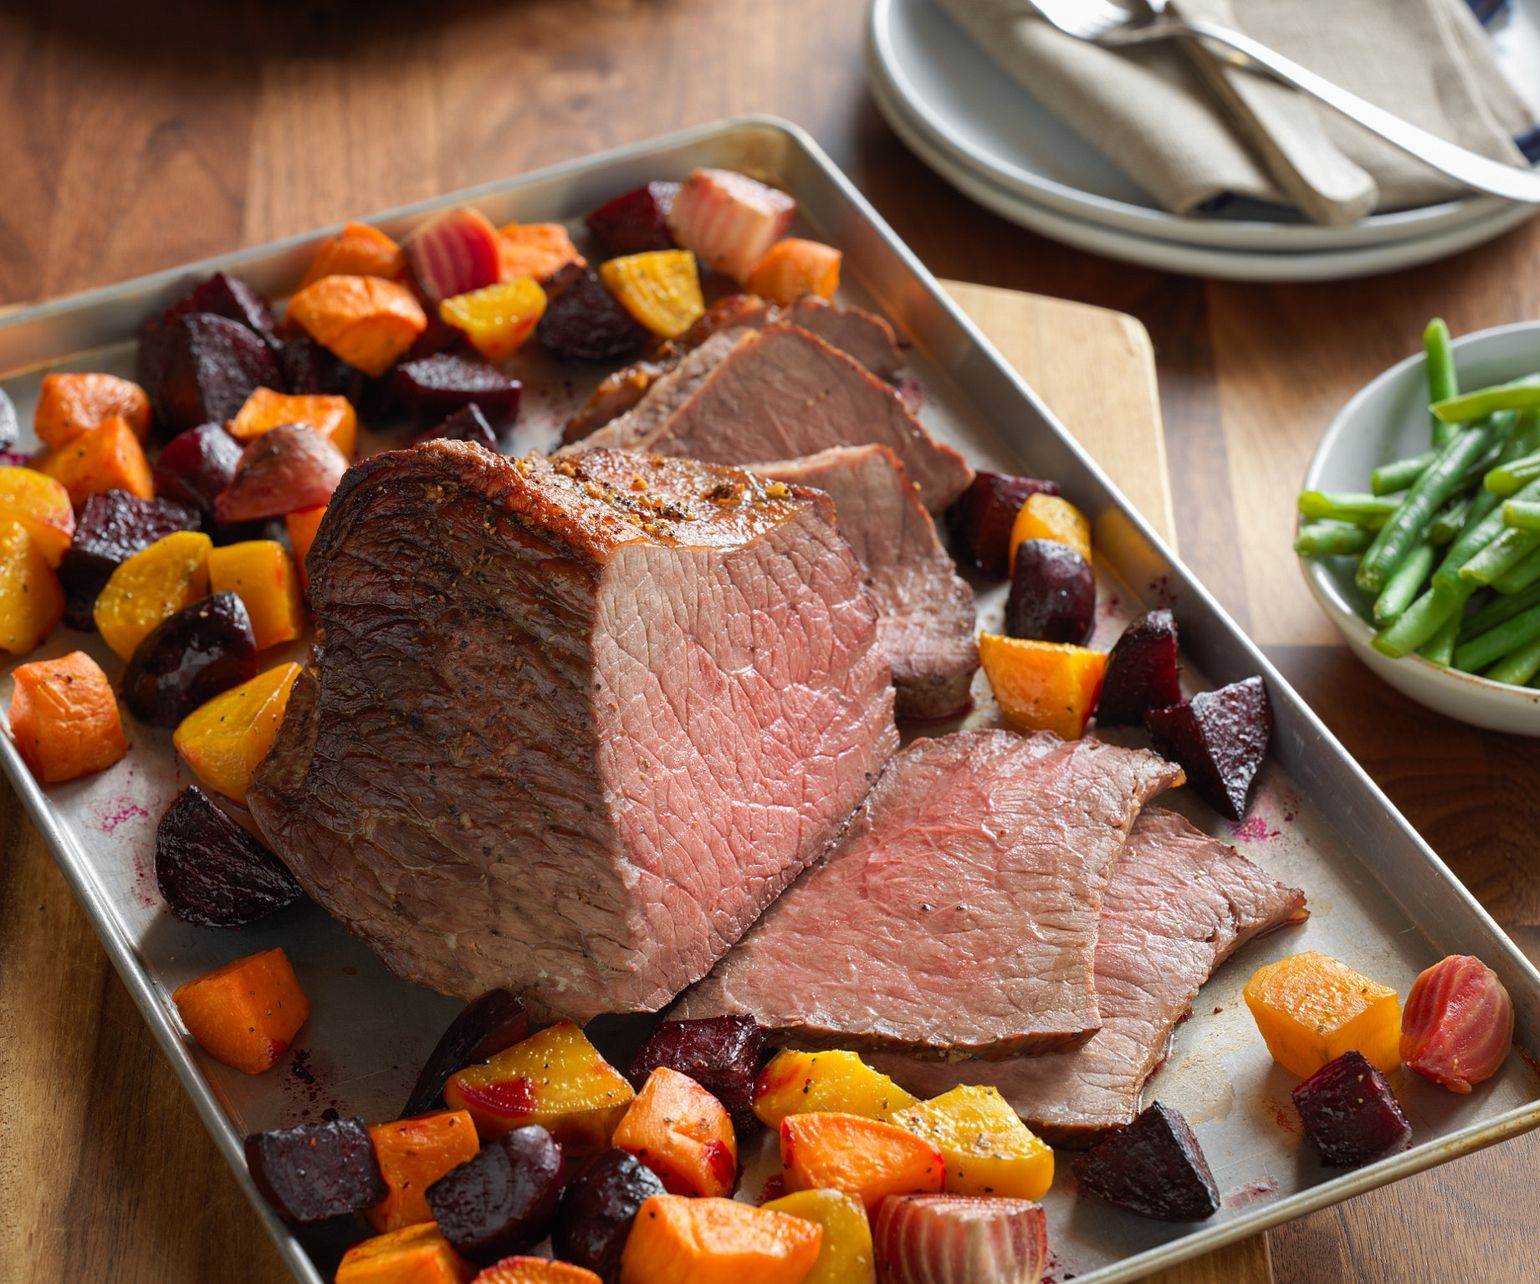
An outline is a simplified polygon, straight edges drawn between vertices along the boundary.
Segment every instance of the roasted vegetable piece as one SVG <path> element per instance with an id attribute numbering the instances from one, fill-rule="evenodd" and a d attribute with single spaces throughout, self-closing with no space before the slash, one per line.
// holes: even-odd
<path id="1" fill-rule="evenodd" d="M 1321 1068 L 1294 1088 L 1291 1096 L 1302 1118 L 1307 1136 L 1325 1164 L 1336 1167 L 1354 1167 L 1406 1146 L 1413 1132 L 1384 1075 L 1360 1053 L 1352 1049 Z"/>
<path id="2" fill-rule="evenodd" d="M 238 927 L 289 906 L 302 896 L 301 888 L 286 868 L 252 835 L 223 811 L 195 784 L 183 790 L 163 815 L 156 831 L 155 866 L 157 884 L 174 916 L 199 926 Z"/>
<path id="3" fill-rule="evenodd" d="M 890 1123 L 836 1111 L 788 1115 L 780 1124 L 780 1147 L 785 1187 L 789 1191 L 825 1188 L 840 1190 L 861 1199 L 869 1217 L 874 1218 L 884 1198 L 895 1194 L 934 1193 L 941 1191 L 945 1169 L 940 1150 L 931 1142 Z"/>
<path id="4" fill-rule="evenodd" d="M 277 426 L 252 441 L 244 450 L 228 487 L 215 500 L 215 516 L 221 524 L 284 516 L 289 512 L 326 504 L 348 466 L 347 458 L 324 436 L 303 425 L 291 424 Z"/>
<path id="5" fill-rule="evenodd" d="M 464 1111 L 445 1111 L 369 1126 L 369 1132 L 388 1194 L 366 1213 L 375 1230 L 387 1231 L 433 1219 L 426 1197 L 427 1189 L 442 1176 L 477 1155 L 479 1145 L 473 1123 Z"/>
<path id="6" fill-rule="evenodd" d="M 1220 1207 L 1220 1196 L 1205 1156 L 1184 1116 L 1156 1101 L 1126 1127 L 1119 1130 L 1077 1159 L 1073 1169 L 1083 1188 L 1117 1206 L 1145 1217 L 1171 1221 L 1196 1221 L 1208 1218 Z"/>
<path id="7" fill-rule="evenodd" d="M 60 783 L 102 770 L 118 761 L 128 751 L 117 704 L 107 678 L 96 662 L 83 652 L 75 651 L 58 658 L 20 665 L 12 673 L 14 685 L 9 714 L 11 735 L 19 753 L 37 779 L 45 784 Z"/>
<path id="8" fill-rule="evenodd" d="M 1403 1012 L 1400 1056 L 1411 1070 L 1459 1094 L 1469 1094 L 1473 1085 L 1496 1075 L 1512 1048 L 1515 1018 L 1511 996 L 1491 968 L 1470 955 L 1450 955 L 1421 973 L 1414 983 Z"/>
<path id="9" fill-rule="evenodd" d="M 1005 633 L 1012 637 L 1059 643 L 1083 644 L 1090 638 L 1095 620 L 1096 593 L 1094 574 L 1088 562 L 1069 545 L 1053 540 L 1031 539 L 1018 546 L 1013 566 L 1011 585 L 1005 608 Z"/>
<path id="10" fill-rule="evenodd" d="M 222 422 L 234 416 L 251 392 L 259 386 L 281 386 L 281 376 L 270 348 L 261 337 L 241 323 L 207 312 L 192 312 L 169 324 L 163 335 L 159 383 L 153 391 L 157 411 L 169 431 L 178 432 L 209 422 Z"/>
<path id="11" fill-rule="evenodd" d="M 933 1142 L 941 1151 L 945 1165 L 944 1192 L 965 1195 L 994 1195 L 1033 1200 L 1041 1199 L 1051 1186 L 1054 1169 L 1053 1151 L 1027 1128 L 994 1086 L 959 1086 L 936 1098 L 895 1113 L 891 1122 Z"/>
<path id="12" fill-rule="evenodd" d="M 641 1085 L 654 1070 L 663 1065 L 689 1076 L 717 1098 L 729 1112 L 735 1131 L 741 1135 L 754 1128 L 756 1121 L 753 1105 L 755 1082 L 764 1047 L 763 1033 L 753 1017 L 732 1015 L 685 1021 L 666 1021 L 658 1026 L 627 1069 L 632 1085 Z"/>
<path id="13" fill-rule="evenodd" d="M 1266 755 L 1273 724 L 1271 705 L 1263 679 L 1252 677 L 1162 708 L 1146 710 L 1143 721 L 1158 751 L 1182 766 L 1193 789 L 1220 813 L 1237 822 L 1244 818 L 1255 782 Z"/>
<path id="14" fill-rule="evenodd" d="M 341 360 L 371 376 L 380 376 L 410 348 L 427 326 L 427 318 L 415 296 L 405 285 L 371 276 L 333 275 L 321 278 L 300 290 L 290 298 L 286 317 Z M 226 419 L 236 413 L 237 406 L 221 417 Z"/>
<path id="15" fill-rule="evenodd" d="M 947 521 L 954 538 L 966 551 L 979 571 L 1001 579 L 1008 575 L 1011 529 L 1026 499 L 1035 494 L 1059 495 L 1058 483 L 988 472 L 977 472 L 969 486 L 947 511 Z"/>
<path id="16" fill-rule="evenodd" d="M 0 648 L 14 655 L 26 654 L 47 636 L 58 622 L 64 610 L 64 593 L 38 542 L 26 526 L 16 520 L 0 518 Z"/>
<path id="17" fill-rule="evenodd" d="M 245 605 L 256 647 L 260 650 L 300 637 L 304 627 L 304 613 L 297 571 L 287 551 L 276 540 L 251 540 L 213 548 L 208 557 L 209 585 L 214 594 L 234 594 Z"/>
<path id="18" fill-rule="evenodd" d="M 212 515 L 216 498 L 230 484 L 242 454 L 242 448 L 221 424 L 208 423 L 180 433 L 164 446 L 156 460 L 153 472 L 154 489 L 161 498 L 195 506 L 200 511 Z"/>
<path id="19" fill-rule="evenodd" d="M 270 343 L 274 340 L 275 321 L 271 308 L 264 297 L 247 283 L 222 271 L 217 271 L 193 287 L 180 299 L 171 305 L 163 315 L 162 321 L 169 326 L 190 313 L 214 314 L 240 324 Z"/>
<path id="20" fill-rule="evenodd" d="M 809 295 L 832 300 L 838 288 L 842 258 L 840 251 L 826 244 L 799 238 L 786 238 L 774 243 L 743 282 L 748 292 L 782 305 L 789 305 Z"/>
<path id="21" fill-rule="evenodd" d="M 670 1193 L 698 1196 L 730 1195 L 737 1179 L 737 1143 L 731 1122 L 723 1105 L 695 1080 L 663 1065 L 654 1070 L 614 1130 L 612 1144 L 633 1154 L 656 1173 Z"/>
<path id="22" fill-rule="evenodd" d="M 1035 1284 L 1042 1279 L 1049 1261 L 1045 1212 L 1039 1204 L 1028 1200 L 994 1197 L 981 1198 L 946 1195 L 891 1196 L 884 1203 L 876 1222 L 874 1241 L 883 1282 L 895 1284 L 970 1284 L 986 1280 L 997 1284 Z"/>
<path id="23" fill-rule="evenodd" d="M 684 249 L 642 253 L 609 260 L 600 266 L 600 274 L 604 284 L 638 323 L 656 335 L 668 339 L 677 338 L 704 314 L 704 304 L 694 257 Z"/>
<path id="24" fill-rule="evenodd" d="M 764 1209 L 800 1218 L 818 1225 L 823 1231 L 818 1259 L 802 1284 L 876 1284 L 875 1261 L 871 1227 L 862 1204 L 853 1196 L 830 1188 L 795 1192 L 761 1205 Z"/>
<path id="25" fill-rule="evenodd" d="M 523 1126 L 492 1140 L 465 1162 L 447 1172 L 427 1187 L 427 1203 L 436 1222 L 459 1254 L 486 1266 L 510 1254 L 524 1252 L 546 1238 L 565 1184 L 566 1170 L 561 1149 L 543 1127 Z"/>
<path id="26" fill-rule="evenodd" d="M 154 497 L 151 469 L 140 441 L 127 420 L 115 415 L 102 424 L 79 435 L 63 446 L 45 451 L 35 458 L 33 466 L 62 484 L 75 507 L 82 506 L 91 495 L 119 488 L 146 500 Z"/>
<path id="27" fill-rule="evenodd" d="M 353 407 L 346 397 L 326 395 L 291 395 L 260 387 L 252 392 L 228 426 L 231 435 L 243 444 L 282 424 L 303 424 L 325 435 L 344 456 L 351 456 L 357 443 L 357 418 Z"/>
<path id="28" fill-rule="evenodd" d="M 244 802 L 255 770 L 276 737 L 299 666 L 291 663 L 279 665 L 216 697 L 187 716 L 173 733 L 173 745 L 203 785 L 235 801 Z"/>
<path id="29" fill-rule="evenodd" d="M 538 1124 L 551 1132 L 569 1156 L 592 1154 L 608 1147 L 615 1127 L 635 1096 L 627 1079 L 607 1063 L 578 1027 L 569 1022 L 559 1022 L 494 1056 L 485 1064 L 469 1066 L 451 1077 L 443 1090 L 446 1104 L 469 1111 L 482 1135 L 490 1138 L 526 1124 Z"/>
<path id="30" fill-rule="evenodd" d="M 152 726 L 173 727 L 190 712 L 222 692 L 253 678 L 257 671 L 257 648 L 248 611 L 237 594 L 219 591 L 216 584 L 214 593 L 169 616 L 141 641 L 129 661 L 120 685 L 125 704 L 138 720 Z"/>
<path id="31" fill-rule="evenodd" d="M 665 1192 L 657 1176 L 634 1156 L 616 1148 L 603 1153 L 566 1186 L 552 1231 L 552 1246 L 558 1257 L 594 1271 L 607 1284 L 616 1284 L 620 1274 L 622 1252 L 637 1211 L 648 1198 Z"/>
<path id="32" fill-rule="evenodd" d="M 508 1257 L 480 1272 L 472 1284 L 601 1284 L 599 1277 L 592 1272 L 570 1263 L 537 1257 L 516 1255 Z"/>
<path id="33" fill-rule="evenodd" d="M 272 1067 L 289 1047 L 308 1016 L 311 1007 L 283 950 L 277 947 L 242 958 L 177 988 L 171 997 L 185 1026 L 204 1051 L 223 1063 L 249 1074 L 258 1074 Z"/>
<path id="34" fill-rule="evenodd" d="M 576 249 L 565 227 L 559 223 L 520 224 L 511 222 L 498 230 L 501 281 L 510 282 L 525 278 L 541 283 L 568 265 L 586 266 L 586 262 Z"/>
<path id="35" fill-rule="evenodd" d="M 300 579 L 301 588 L 308 591 L 308 577 L 306 572 L 305 561 L 326 511 L 325 504 L 285 514 L 285 523 L 295 563 Z"/>
<path id="36" fill-rule="evenodd" d="M 99 427 L 114 415 L 123 417 L 142 441 L 147 436 L 151 419 L 150 399 L 138 384 L 111 374 L 99 373 L 56 373 L 43 376 L 34 417 L 34 431 L 43 445 L 55 448 L 66 445 L 84 433 Z"/>
<path id="37" fill-rule="evenodd" d="M 980 660 L 995 697 L 1007 720 L 1023 730 L 1052 730 L 1066 740 L 1081 736 L 1096 704 L 1107 659 L 1106 654 L 1075 645 L 1035 641 L 982 633 L 979 638 Z"/>
<path id="38" fill-rule="evenodd" d="M 1243 995 L 1274 1060 L 1298 1077 L 1308 1076 L 1347 1050 L 1358 1050 L 1383 1071 L 1393 1071 L 1400 1063 L 1401 1015 L 1396 993 L 1321 952 L 1304 951 L 1258 969 L 1247 982 Z"/>
<path id="39" fill-rule="evenodd" d="M 83 508 L 73 541 L 60 562 L 58 575 L 66 594 L 65 622 L 76 629 L 95 630 L 93 611 L 97 597 L 119 564 L 173 532 L 196 529 L 200 522 L 197 511 L 184 505 L 160 499 L 145 501 L 120 490 L 92 496 Z"/>
<path id="40" fill-rule="evenodd" d="M 312 1225 L 333 1217 L 361 1212 L 384 1198 L 387 1193 L 366 1128 L 360 1119 L 352 1118 L 306 1124 L 247 1135 L 244 1142 L 245 1157 L 255 1185 L 282 1219 L 293 1225 Z"/>
<path id="41" fill-rule="evenodd" d="M 402 1112 L 403 1116 L 425 1113 L 440 1104 L 444 1086 L 455 1071 L 473 1062 L 485 1060 L 526 1038 L 529 1031 L 528 1014 L 521 1000 L 507 989 L 493 989 L 467 1004 L 446 1029 L 425 1062 Z"/>
<path id="42" fill-rule="evenodd" d="M 668 215 L 680 186 L 673 182 L 652 182 L 616 197 L 602 205 L 585 217 L 586 226 L 612 257 L 673 248 L 675 243 L 668 226 Z"/>
<path id="43" fill-rule="evenodd" d="M 895 1112 L 917 1104 L 918 1100 L 887 1077 L 865 1064 L 855 1052 L 833 1050 L 818 1052 L 784 1050 L 775 1054 L 759 1075 L 754 1085 L 752 1107 L 755 1116 L 768 1127 L 776 1128 L 788 1115 L 808 1112 L 835 1111 L 883 1120 L 890 1120 Z"/>
<path id="44" fill-rule="evenodd" d="M 560 359 L 610 360 L 634 353 L 647 338 L 647 330 L 637 323 L 604 286 L 595 272 L 585 264 L 570 263 L 545 282 L 547 305 L 536 329 L 537 338 L 546 350 Z"/>
<path id="45" fill-rule="evenodd" d="M 512 426 L 517 419 L 523 386 L 487 363 L 451 354 L 438 354 L 402 363 L 393 374 L 393 390 L 420 430 L 426 430 L 469 405 L 477 406 L 495 432 Z"/>
<path id="46" fill-rule="evenodd" d="M 1110 654 L 1096 711 L 1099 726 L 1139 725 L 1147 711 L 1172 705 L 1180 701 L 1178 636 L 1174 618 L 1170 610 L 1156 610 L 1139 617 L 1127 626 Z"/>
<path id="47" fill-rule="evenodd" d="M 413 277 L 426 298 L 434 303 L 496 283 L 501 275 L 501 239 L 493 226 L 479 211 L 469 208 L 458 208 L 438 215 L 419 226 L 402 244 Z"/>
<path id="48" fill-rule="evenodd" d="M 434 1223 L 430 1221 L 405 1227 L 364 1241 L 347 1250 L 337 1270 L 334 1284 L 469 1284 L 476 1269 L 457 1255 Z"/>
<path id="49" fill-rule="evenodd" d="M 787 194 L 734 171 L 704 168 L 693 171 L 680 186 L 668 215 L 669 230 L 679 245 L 695 254 L 712 267 L 741 282 L 787 230 L 796 212 L 796 201 Z"/>
<path id="50" fill-rule="evenodd" d="M 650 1198 L 638 1213 L 622 1257 L 620 1284 L 803 1284 L 816 1261 L 822 1237 L 822 1228 L 808 1221 L 722 1198 L 693 1199 L 665 1194 Z"/>
<path id="51" fill-rule="evenodd" d="M 497 436 L 488 423 L 478 406 L 473 403 L 454 413 L 434 428 L 418 437 L 418 441 L 437 439 L 464 440 L 480 445 L 485 449 L 496 453 L 498 446 Z"/>
<path id="52" fill-rule="evenodd" d="M 20 429 L 19 419 L 13 402 L 9 395 L 0 388 L 0 450 L 11 450 L 18 441 Z"/>
<path id="53" fill-rule="evenodd" d="M 367 377 L 318 343 L 306 333 L 296 332 L 288 335 L 282 342 L 278 355 L 285 385 L 290 393 L 297 395 L 332 395 L 343 396 L 356 405 L 366 392 L 368 384 Z"/>
<path id="54" fill-rule="evenodd" d="M 1018 546 L 1029 538 L 1054 540 L 1067 544 L 1089 562 L 1092 556 L 1090 522 L 1078 509 L 1063 497 L 1039 492 L 1027 497 L 1013 522 L 1009 545 L 1009 561 L 1013 567 Z"/>
<path id="55" fill-rule="evenodd" d="M 331 275 L 375 276 L 391 280 L 399 279 L 406 270 L 405 258 L 399 246 L 387 235 L 370 225 L 361 223 L 348 223 L 336 234 L 320 242 L 300 284 L 301 288 L 323 277 Z"/>
<path id="56" fill-rule="evenodd" d="M 70 494 L 61 482 L 32 468 L 0 465 L 0 518 L 17 521 L 27 528 L 41 554 L 51 567 L 59 566 L 77 531 L 77 524 Z"/>
<path id="57" fill-rule="evenodd" d="M 504 361 L 520 348 L 532 333 L 544 312 L 546 301 L 544 292 L 534 280 L 524 278 L 496 284 L 445 299 L 439 305 L 439 317 L 463 333 L 481 356 L 494 363 Z"/>
<path id="58" fill-rule="evenodd" d="M 162 621 L 208 594 L 207 559 L 212 543 L 208 536 L 196 531 L 176 531 L 123 561 L 112 573 L 96 601 L 93 617 L 104 640 L 122 659 L 129 659 L 142 642 Z"/>

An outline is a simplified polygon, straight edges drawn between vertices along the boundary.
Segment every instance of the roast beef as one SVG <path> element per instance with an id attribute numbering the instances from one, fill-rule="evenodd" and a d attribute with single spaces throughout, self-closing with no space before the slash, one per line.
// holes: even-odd
<path id="1" fill-rule="evenodd" d="M 806 1046 L 885 1047 L 936 1057 L 996 1057 L 1068 1046 L 1087 1039 L 1101 1025 L 1092 977 L 1098 915 L 1109 870 L 1145 800 L 1182 779 L 1180 769 L 1150 753 L 1091 740 L 1065 742 L 1048 732 L 1026 737 L 1003 730 L 972 730 L 913 742 L 892 760 L 834 852 L 799 879 L 676 1009 L 685 1018 L 750 1013 L 780 1041 Z"/>
<path id="2" fill-rule="evenodd" d="M 369 942 L 400 975 L 462 998 L 502 985 L 520 993 L 540 1019 L 659 1008 L 708 968 L 840 830 L 896 746 L 889 675 L 857 562 L 837 532 L 828 497 L 730 469 L 601 451 L 566 461 L 507 460 L 466 442 L 436 441 L 372 458 L 350 470 L 333 498 L 307 562 L 318 628 L 314 662 L 297 683 L 277 743 L 258 771 L 249 806 L 271 845 L 315 899 Z"/>
<path id="3" fill-rule="evenodd" d="M 579 443 L 736 464 L 802 456 L 834 445 L 887 444 L 901 458 L 930 512 L 943 510 L 968 485 L 973 472 L 958 453 L 935 440 L 904 405 L 896 393 L 844 353 L 797 326 L 772 325 L 760 330 L 725 331 L 685 356 L 675 369 L 652 384 L 635 407 Z"/>
<path id="4" fill-rule="evenodd" d="M 1104 898 L 1094 973 L 1103 1028 L 1079 1049 L 989 1066 L 963 1063 L 946 1066 L 899 1056 L 878 1057 L 878 1064 L 910 1089 L 928 1097 L 960 1084 L 994 1084 L 1034 1130 L 1058 1144 L 1086 1146 L 1104 1131 L 1130 1123 L 1140 1111 L 1142 1089 L 1163 1058 L 1172 1029 L 1186 1016 L 1202 984 L 1227 957 L 1254 937 L 1306 916 L 1303 893 L 1278 883 L 1235 850 L 1205 835 L 1174 812 L 1152 807 L 1141 815 L 1115 867 Z"/>
<path id="5" fill-rule="evenodd" d="M 973 594 L 939 540 L 934 522 L 921 503 L 901 462 L 887 446 L 835 447 L 801 459 L 753 467 L 762 475 L 823 490 L 835 503 L 839 527 L 866 572 L 865 584 L 878 610 L 878 638 L 893 670 L 898 718 L 943 718 L 964 711 L 970 702 L 970 685 L 978 663 Z"/>

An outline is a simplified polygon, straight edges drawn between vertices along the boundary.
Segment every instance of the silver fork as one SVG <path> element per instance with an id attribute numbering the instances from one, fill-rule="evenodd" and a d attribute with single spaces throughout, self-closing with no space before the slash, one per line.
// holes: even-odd
<path id="1" fill-rule="evenodd" d="M 1230 65 L 1261 71 L 1312 96 L 1432 168 L 1473 189 L 1519 203 L 1540 205 L 1540 173 L 1495 161 L 1435 135 L 1363 99 L 1244 34 L 1203 19 L 1182 15 L 1170 0 L 1147 0 L 1147 12 L 1137 12 L 1107 0 L 1026 0 L 1049 23 L 1071 37 L 1114 48 L 1185 36 L 1201 39 Z"/>

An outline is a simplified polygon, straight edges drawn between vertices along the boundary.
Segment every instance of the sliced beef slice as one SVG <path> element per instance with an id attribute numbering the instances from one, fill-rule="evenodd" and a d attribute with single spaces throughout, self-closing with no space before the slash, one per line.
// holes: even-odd
<path id="1" fill-rule="evenodd" d="M 1048 732 L 1026 737 L 1002 730 L 973 730 L 913 742 L 892 760 L 834 852 L 807 872 L 676 1007 L 676 1017 L 752 1014 L 777 1040 L 801 1045 L 889 1048 L 932 1057 L 997 1057 L 1069 1046 L 1088 1038 L 1100 1025 L 1092 974 L 1099 911 L 1108 873 L 1145 800 L 1181 779 L 1181 770 L 1150 753 L 1088 740 L 1065 742 Z"/>
<path id="2" fill-rule="evenodd" d="M 827 496 L 726 469 L 601 451 L 566 461 L 504 459 L 469 443 L 440 440 L 369 459 L 346 474 L 307 560 L 318 629 L 314 662 L 297 683 L 276 745 L 259 768 L 249 804 L 268 841 L 313 897 L 371 944 L 398 974 L 466 999 L 500 985 L 520 993 L 538 1019 L 659 1008 L 706 970 L 839 831 L 896 746 L 888 671 L 857 562 L 837 532 Z"/>
<path id="3" fill-rule="evenodd" d="M 1279 883 L 1233 849 L 1204 834 L 1174 812 L 1152 807 L 1141 815 L 1115 867 L 1104 898 L 1094 971 L 1103 1028 L 1077 1050 L 986 1066 L 964 1063 L 941 1065 L 908 1057 L 878 1055 L 878 1065 L 911 1090 L 929 1097 L 961 1084 L 994 1084 L 1033 1130 L 1057 1144 L 1086 1147 L 1105 1131 L 1130 1123 L 1140 1111 L 1142 1089 L 1164 1058 L 1171 1031 L 1186 1017 L 1203 982 L 1236 950 L 1259 935 L 1306 917 L 1303 893 Z"/>
<path id="4" fill-rule="evenodd" d="M 778 480 L 823 490 L 835 503 L 840 533 L 847 539 L 866 573 L 865 585 L 878 611 L 879 640 L 893 670 L 898 718 L 943 718 L 967 709 L 971 683 L 978 666 L 973 592 L 957 571 L 899 458 L 885 446 L 834 447 L 796 460 L 754 465 L 755 471 Z"/>

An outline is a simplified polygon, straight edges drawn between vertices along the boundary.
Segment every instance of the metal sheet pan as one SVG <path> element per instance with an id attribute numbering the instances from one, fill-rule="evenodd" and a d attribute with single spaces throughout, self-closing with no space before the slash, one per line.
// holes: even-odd
<path id="1" fill-rule="evenodd" d="M 911 343 L 911 392 L 925 421 L 979 465 L 1054 477 L 1095 522 L 1104 612 L 1098 639 L 1105 645 L 1132 611 L 1169 603 L 1179 616 L 1189 680 L 1221 682 L 1260 672 L 1270 685 L 1278 726 L 1252 818 L 1239 828 L 1182 799 L 1181 808 L 1279 877 L 1305 888 L 1314 914 L 1308 924 L 1253 945 L 1209 982 L 1150 1091 L 1189 1113 L 1227 1198 L 1220 1214 L 1202 1226 L 1168 1226 L 1124 1216 L 1058 1186 L 1047 1201 L 1057 1274 L 1105 1284 L 1138 1276 L 1540 1124 L 1540 1081 L 1521 1055 L 1471 1097 L 1457 1098 L 1408 1074 L 1398 1085 L 1416 1131 L 1414 1148 L 1350 1174 L 1321 1169 L 1289 1125 L 1291 1078 L 1271 1064 L 1238 997 L 1241 983 L 1255 965 L 1303 948 L 1322 948 L 1405 993 L 1415 973 L 1448 951 L 1478 954 L 1499 972 L 1516 1001 L 1520 1044 L 1534 1048 L 1540 1029 L 1540 976 L 1199 583 L 1188 572 L 815 144 L 786 122 L 754 117 L 726 121 L 394 211 L 375 220 L 397 233 L 436 209 L 474 202 L 496 221 L 566 219 L 635 184 L 710 164 L 754 172 L 796 194 L 806 230 L 844 248 L 849 300 L 879 307 Z M 150 864 L 157 816 L 186 780 L 163 733 L 135 727 L 133 753 L 101 776 L 42 791 L 3 738 L 0 759 L 146 1019 L 298 1279 L 319 1284 L 317 1266 L 253 1191 L 240 1150 L 245 1132 L 296 1122 L 330 1108 L 376 1120 L 395 1116 L 414 1071 L 457 1005 L 390 976 L 372 954 L 314 907 L 300 907 L 236 934 L 189 927 L 163 912 Z M 314 234 L 0 316 L 0 380 L 29 422 L 39 377 L 49 369 L 132 370 L 134 329 L 194 276 L 227 267 L 277 296 L 301 274 Z M 253 1079 L 207 1060 L 182 1033 L 169 997 L 177 984 L 239 955 L 282 943 L 315 1004 L 298 1049 L 269 1074 Z M 533 395 L 517 447 L 542 445 L 582 391 L 537 365 L 528 372 Z M 101 643 L 61 629 L 40 655 L 84 646 L 116 671 Z M 1002 589 L 980 592 L 981 623 L 998 620 Z M 987 693 L 974 720 L 989 718 Z"/>

